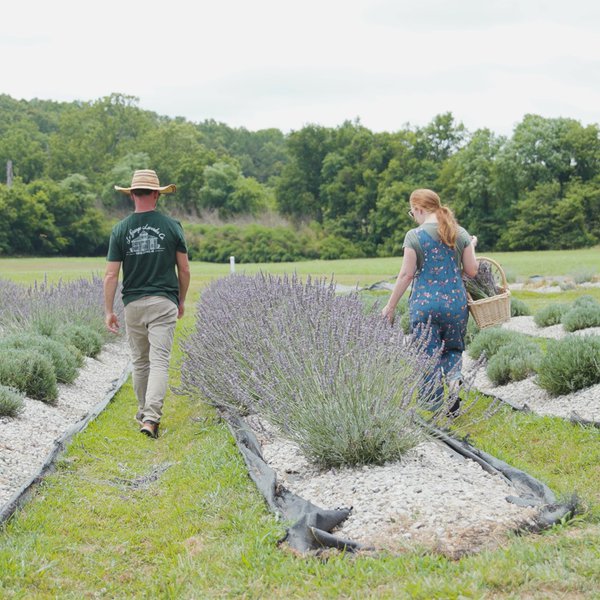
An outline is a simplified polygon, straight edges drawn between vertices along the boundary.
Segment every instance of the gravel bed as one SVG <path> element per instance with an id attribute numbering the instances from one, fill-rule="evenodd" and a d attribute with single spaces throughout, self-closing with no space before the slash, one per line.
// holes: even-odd
<path id="1" fill-rule="evenodd" d="M 517 407 L 528 409 L 537 414 L 561 417 L 567 419 L 578 417 L 587 421 L 600 422 L 600 383 L 572 393 L 558 396 L 552 396 L 545 390 L 536 385 L 534 376 L 518 382 L 514 382 L 501 386 L 496 386 L 489 380 L 484 369 L 478 369 L 473 382 L 473 387 L 484 393 L 492 395 Z M 509 322 L 502 324 L 503 328 L 528 334 L 555 339 L 560 339 L 570 334 L 560 324 L 539 329 L 533 320 L 533 316 L 512 317 Z M 573 332 L 573 335 L 600 335 L 600 328 L 590 328 Z M 474 361 L 464 353 L 464 370 L 467 374 L 474 366 Z"/>
<path id="2" fill-rule="evenodd" d="M 296 444 L 280 437 L 266 422 L 254 416 L 247 419 L 260 441 L 264 460 L 276 471 L 280 483 L 296 494 L 324 509 L 353 507 L 350 516 L 334 533 L 338 536 L 377 549 L 399 551 L 418 545 L 454 558 L 495 546 L 504 540 L 508 531 L 533 524 L 537 509 L 518 506 L 507 501 L 507 496 L 517 495 L 514 488 L 501 476 L 487 473 L 476 463 L 459 455 L 439 441 L 429 440 L 419 444 L 398 461 L 379 466 L 319 470 L 307 461 Z"/>
<path id="3" fill-rule="evenodd" d="M 473 387 L 483 393 L 494 396 L 518 408 L 529 410 L 539 415 L 555 416 L 567 419 L 578 417 L 586 421 L 600 422 L 600 383 L 576 392 L 558 396 L 551 396 L 548 392 L 537 385 L 534 376 L 518 382 L 514 382 L 501 386 L 496 386 L 489 380 L 484 369 L 478 369 L 473 382 Z M 465 373 L 475 362 L 466 355 L 464 359 Z"/>
<path id="4" fill-rule="evenodd" d="M 23 412 L 16 418 L 0 417 L 0 510 L 10 498 L 38 472 L 54 446 L 54 441 L 72 426 L 87 416 L 96 405 L 102 401 L 122 374 L 129 363 L 128 347 L 124 340 L 105 345 L 96 359 L 86 357 L 84 366 L 73 384 L 59 384 L 59 396 L 56 406 L 51 406 L 40 401 L 26 398 Z"/>
<path id="5" fill-rule="evenodd" d="M 562 324 L 545 327 L 538 327 L 535 323 L 533 316 L 521 316 L 517 317 L 513 317 L 507 322 L 501 325 L 502 328 L 531 335 L 555 339 L 560 339 L 570 334 L 570 332 L 566 331 Z M 600 327 L 594 327 L 572 332 L 573 335 L 600 335 Z"/>

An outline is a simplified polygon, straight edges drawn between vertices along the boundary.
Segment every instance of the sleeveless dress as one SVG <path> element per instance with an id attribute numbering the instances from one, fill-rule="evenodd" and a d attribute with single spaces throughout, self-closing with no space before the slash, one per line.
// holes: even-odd
<path id="1" fill-rule="evenodd" d="M 441 348 L 441 353 L 436 376 L 442 376 L 448 381 L 461 379 L 462 355 L 465 346 L 464 342 L 468 318 L 468 310 L 466 292 L 455 256 L 455 250 L 442 242 L 434 240 L 424 229 L 420 228 L 416 232 L 424 255 L 423 265 L 414 277 L 409 303 L 410 329 L 417 334 L 421 332 L 428 335 L 427 351 L 432 355 Z M 443 394 L 441 380 L 434 401 L 440 400 Z"/>

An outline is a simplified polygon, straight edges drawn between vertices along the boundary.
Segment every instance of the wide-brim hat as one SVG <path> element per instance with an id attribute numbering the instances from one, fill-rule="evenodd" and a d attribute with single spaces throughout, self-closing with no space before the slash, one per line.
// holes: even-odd
<path id="1" fill-rule="evenodd" d="M 132 190 L 139 189 L 146 189 L 158 191 L 162 194 L 168 194 L 176 191 L 176 185 L 172 184 L 165 186 L 160 186 L 159 178 L 154 170 L 144 169 L 146 170 L 136 170 L 133 175 L 131 185 L 130 187 L 126 187 L 114 186 L 114 189 L 122 193 L 129 194 Z"/>

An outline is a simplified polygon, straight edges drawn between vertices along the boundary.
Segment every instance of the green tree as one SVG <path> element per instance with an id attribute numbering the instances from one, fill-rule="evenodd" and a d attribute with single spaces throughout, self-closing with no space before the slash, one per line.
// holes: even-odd
<path id="1" fill-rule="evenodd" d="M 204 184 L 199 193 L 200 208 L 216 209 L 221 218 L 228 218 L 235 214 L 255 213 L 266 205 L 267 195 L 260 183 L 251 178 L 244 178 L 238 166 L 227 163 L 220 162 L 204 168 Z"/>
<path id="2" fill-rule="evenodd" d="M 18 181 L 9 189 L 5 189 L 3 206 L 3 219 L 6 229 L 4 246 L 8 255 L 45 255 L 59 253 L 65 246 L 67 242 L 61 235 L 54 221 L 54 217 L 49 208 L 50 199 L 42 184 L 32 189 Z"/>
<path id="3" fill-rule="evenodd" d="M 321 174 L 324 159 L 331 148 L 331 131 L 327 128 L 315 125 L 307 125 L 299 131 L 293 132 L 287 137 L 287 151 L 290 161 L 284 166 L 276 187 L 276 196 L 279 209 L 283 214 L 298 218 L 307 218 L 322 222 L 323 217 L 320 190 L 322 182 Z"/>
<path id="4" fill-rule="evenodd" d="M 475 132 L 467 144 L 446 160 L 439 176 L 439 192 L 444 202 L 450 205 L 460 223 L 469 231 L 478 236 L 479 248 L 485 250 L 495 246 L 511 213 L 512 196 L 500 193 L 498 165 L 497 157 L 505 142 L 504 138 L 495 136 L 490 130 L 484 129 Z"/>
<path id="5" fill-rule="evenodd" d="M 46 159 L 45 137 L 38 131 L 34 123 L 30 121 L 23 120 L 6 130 L 0 138 L 0 163 L 2 180 L 6 181 L 6 172 L 4 168 L 8 160 L 12 161 L 14 176 L 20 178 L 23 182 L 27 183 L 37 178 L 43 177 Z"/>

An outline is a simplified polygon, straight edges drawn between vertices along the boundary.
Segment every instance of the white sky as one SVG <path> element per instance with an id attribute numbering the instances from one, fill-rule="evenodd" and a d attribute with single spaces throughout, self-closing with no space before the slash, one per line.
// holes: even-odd
<path id="1" fill-rule="evenodd" d="M 253 130 L 275 126 L 286 133 L 310 122 L 333 127 L 355 117 L 373 131 L 395 131 L 407 125 L 425 125 L 437 114 L 449 111 L 471 131 L 484 126 L 507 136 L 526 113 L 575 118 L 585 125 L 600 122 L 600 3 L 596 0 L 273 0 L 104 0 L 92 3 L 81 0 L 9 0 L 0 9 L 0 92 L 18 99 L 94 100 L 115 92 L 139 97 L 139 107 L 172 117 L 181 116 L 196 122 L 209 118 Z"/>

